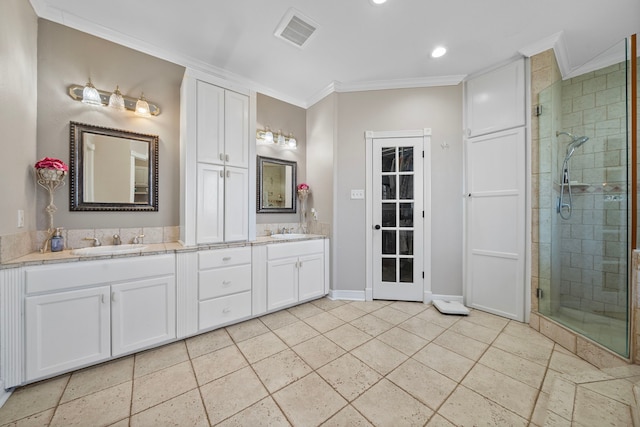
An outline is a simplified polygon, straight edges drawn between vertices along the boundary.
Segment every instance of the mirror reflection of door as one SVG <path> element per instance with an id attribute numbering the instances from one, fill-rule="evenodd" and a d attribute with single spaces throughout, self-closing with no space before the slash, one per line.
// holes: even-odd
<path id="1" fill-rule="evenodd" d="M 99 203 L 148 203 L 148 144 L 145 142 L 96 134 L 86 133 L 84 139 L 84 178 L 84 201 Z"/>
<path id="2" fill-rule="evenodd" d="M 257 213 L 296 213 L 296 162 L 273 158 L 258 156 L 257 161 Z"/>
<path id="3" fill-rule="evenodd" d="M 292 208 L 291 185 L 286 185 L 291 182 L 291 168 L 280 164 L 265 162 L 263 164 L 263 207 L 272 208 Z"/>

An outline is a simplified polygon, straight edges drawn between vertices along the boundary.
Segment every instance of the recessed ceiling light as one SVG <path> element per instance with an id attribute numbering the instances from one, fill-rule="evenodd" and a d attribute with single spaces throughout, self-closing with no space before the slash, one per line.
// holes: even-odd
<path id="1" fill-rule="evenodd" d="M 375 5 L 379 5 L 384 3 L 388 0 L 370 0 L 371 4 Z"/>
<path id="2" fill-rule="evenodd" d="M 441 57 L 446 54 L 447 51 L 446 48 L 439 46 L 441 47 L 437 47 L 432 51 L 431 55 L 433 58 L 437 58 Z"/>

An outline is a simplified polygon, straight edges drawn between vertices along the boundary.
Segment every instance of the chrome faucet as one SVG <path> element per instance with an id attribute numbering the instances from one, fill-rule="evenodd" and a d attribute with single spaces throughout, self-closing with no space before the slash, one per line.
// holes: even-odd
<path id="1" fill-rule="evenodd" d="M 93 245 L 94 247 L 101 246 L 101 244 L 100 240 L 96 237 L 85 237 L 87 238 L 83 238 L 83 240 L 89 240 L 93 241 Z"/>
<path id="2" fill-rule="evenodd" d="M 121 243 L 121 239 L 119 235 L 118 234 L 114 234 L 113 237 L 113 244 L 116 245 L 120 245 Z"/>
<path id="3" fill-rule="evenodd" d="M 144 234 L 140 234 L 135 236 L 132 241 L 133 244 L 138 244 L 143 243 Z"/>

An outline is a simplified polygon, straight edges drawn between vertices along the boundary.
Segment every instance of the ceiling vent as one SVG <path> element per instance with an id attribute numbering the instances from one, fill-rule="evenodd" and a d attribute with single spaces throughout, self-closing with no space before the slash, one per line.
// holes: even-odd
<path id="1" fill-rule="evenodd" d="M 287 12 L 276 29 L 274 35 L 279 38 L 288 42 L 302 49 L 308 41 L 313 37 L 319 25 L 309 18 L 303 15 L 298 11 L 292 8 L 287 11 Z"/>

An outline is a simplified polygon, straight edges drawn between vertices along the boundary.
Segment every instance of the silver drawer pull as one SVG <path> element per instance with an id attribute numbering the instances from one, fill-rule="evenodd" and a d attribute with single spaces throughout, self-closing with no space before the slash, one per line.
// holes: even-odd
<path id="1" fill-rule="evenodd" d="M 223 257 L 223 259 L 221 260 L 226 261 L 230 261 L 231 259 L 231 257 Z"/>
<path id="2" fill-rule="evenodd" d="M 227 314 L 231 312 L 231 309 L 228 307 L 227 307 L 223 309 L 222 312 L 223 314 Z"/>
<path id="3" fill-rule="evenodd" d="M 105 297 L 103 293 L 101 296 L 101 303 L 104 304 L 105 302 Z"/>
<path id="4" fill-rule="evenodd" d="M 228 162 L 229 162 L 230 157 L 227 153 L 225 156 L 225 161 Z"/>
<path id="5" fill-rule="evenodd" d="M 219 159 L 220 161 L 224 161 L 224 155 L 223 153 L 219 153 Z"/>
<path id="6" fill-rule="evenodd" d="M 232 282 L 230 281 L 223 281 L 222 284 L 223 286 L 227 286 L 231 285 Z"/>
<path id="7" fill-rule="evenodd" d="M 111 293 L 111 302 L 115 302 L 116 300 L 116 293 L 115 291 Z"/>

